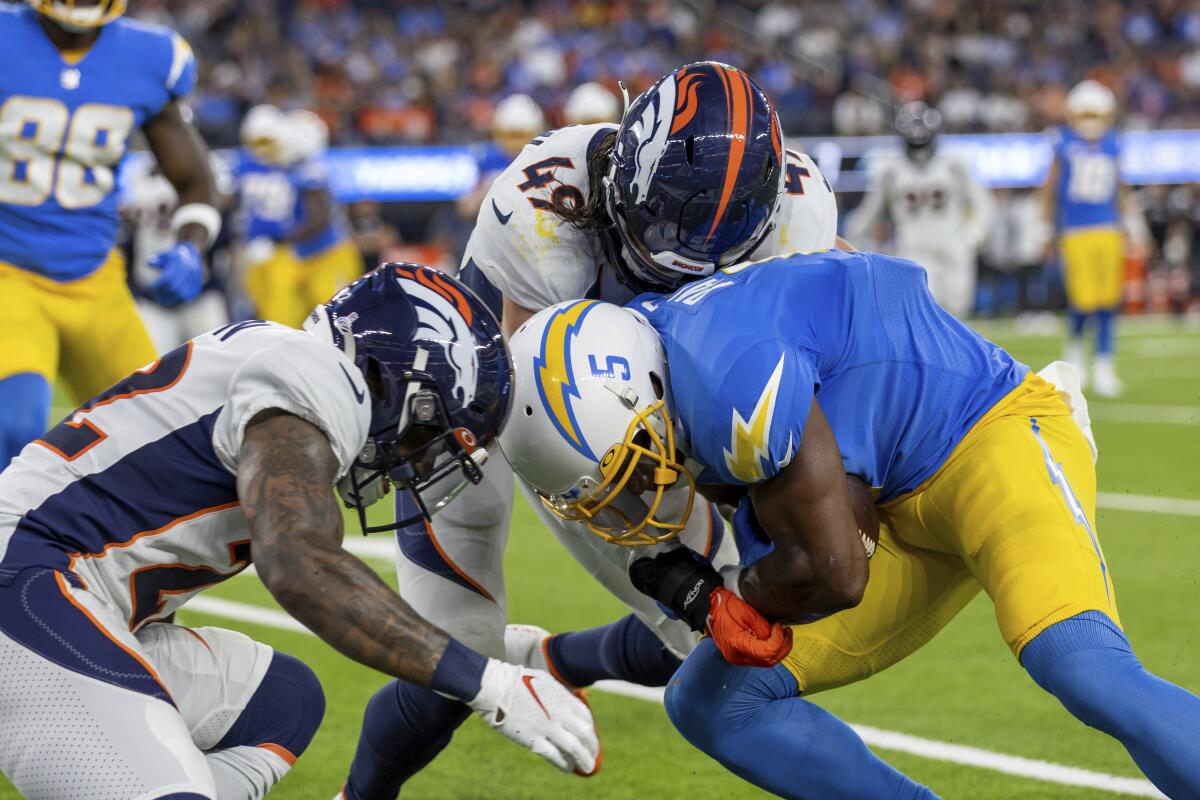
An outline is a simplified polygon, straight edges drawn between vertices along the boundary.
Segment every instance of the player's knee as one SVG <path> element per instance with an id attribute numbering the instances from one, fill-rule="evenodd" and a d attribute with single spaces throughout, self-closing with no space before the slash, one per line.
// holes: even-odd
<path id="1" fill-rule="evenodd" d="M 325 709 L 325 697 L 320 683 L 312 669 L 301 661 L 287 654 L 276 651 L 261 683 L 238 719 L 218 744 L 216 750 L 242 745 L 279 747 L 293 758 L 298 758 L 308 746 L 320 725 Z"/>
<path id="2" fill-rule="evenodd" d="M 684 661 L 668 684 L 665 696 L 665 705 L 669 718 L 684 737 L 701 750 L 717 756 L 721 741 L 728 741 L 731 733 L 752 722 L 777 695 L 769 684 L 771 671 L 737 667 L 726 662 L 711 640 L 705 639 Z"/>
<path id="3" fill-rule="evenodd" d="M 1087 612 L 1050 627 L 1027 645 L 1021 656 L 1022 663 L 1038 685 L 1055 696 L 1069 712 L 1086 724 L 1118 737 L 1137 733 L 1137 729 L 1146 722 L 1140 710 L 1151 706 L 1142 702 L 1142 689 L 1146 682 L 1155 680 L 1143 667 L 1135 655 L 1122 631 L 1105 615 L 1099 612 Z"/>
<path id="4" fill-rule="evenodd" d="M 45 431 L 51 398 L 50 386 L 45 377 L 35 373 L 21 373 L 0 380 L 0 408 L 4 408 L 4 414 L 0 418 L 0 470 L 18 455 L 24 446 L 38 437 Z"/>
<path id="5" fill-rule="evenodd" d="M 708 640 L 703 640 L 678 669 L 666 688 L 664 703 L 668 716 L 677 729 L 688 741 L 703 750 L 710 749 L 705 745 L 711 741 L 716 715 L 716 694 L 707 690 L 719 677 L 722 671 L 728 667 L 714 645 Z"/>

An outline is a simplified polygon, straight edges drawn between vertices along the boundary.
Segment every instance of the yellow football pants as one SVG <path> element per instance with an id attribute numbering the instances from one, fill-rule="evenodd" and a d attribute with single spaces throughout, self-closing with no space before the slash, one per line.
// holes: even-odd
<path id="1" fill-rule="evenodd" d="M 1059 240 L 1066 292 L 1071 307 L 1085 313 L 1116 307 L 1121 303 L 1124 274 L 1124 244 L 1120 231 L 1113 228 L 1091 228 L 1064 232 Z"/>
<path id="2" fill-rule="evenodd" d="M 363 264 L 361 256 L 350 240 L 344 240 L 325 251 L 306 259 L 299 259 L 290 246 L 278 246 L 273 257 L 252 268 L 246 276 L 246 293 L 255 306 L 257 317 L 298 328 L 316 305 L 327 302 L 333 294 L 362 274 Z"/>
<path id="3" fill-rule="evenodd" d="M 1054 387 L 1033 374 L 989 411 L 956 447 L 939 471 L 914 491 L 880 507 L 881 541 L 870 563 L 870 578 L 860 605 L 810 625 L 794 626 L 794 646 L 784 663 L 806 694 L 864 679 L 906 657 L 929 641 L 983 588 L 991 597 L 1002 636 L 1015 655 L 1048 626 L 1088 610 L 1103 611 L 1119 624 L 1113 587 L 1095 531 L 1095 473 L 1088 444 Z"/>
<path id="4" fill-rule="evenodd" d="M 4 298 L 4 312 L 0 317 L 0 379 L 22 373 L 37 373 L 51 382 L 59 375 L 77 403 L 82 403 L 158 357 L 139 315 L 126 283 L 124 258 L 115 248 L 96 272 L 71 282 L 59 282 L 0 262 L 0 298 Z"/>

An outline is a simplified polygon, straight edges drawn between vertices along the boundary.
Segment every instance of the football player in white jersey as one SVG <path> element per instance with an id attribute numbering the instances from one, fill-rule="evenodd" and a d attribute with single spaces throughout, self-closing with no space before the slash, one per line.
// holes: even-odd
<path id="1" fill-rule="evenodd" d="M 501 314 L 506 337 L 542 307 L 587 296 L 622 303 L 646 289 L 666 289 L 707 276 L 720 267 L 746 259 L 836 247 L 837 209 L 833 193 L 814 162 L 804 154 L 785 150 L 777 115 L 765 94 L 743 71 L 715 62 L 700 62 L 666 74 L 631 104 L 620 123 L 570 126 L 535 138 L 493 184 L 484 201 L 459 276 Z M 699 635 L 637 590 L 628 576 L 626 552 L 551 514 L 524 485 L 520 488 L 547 526 L 575 558 L 630 609 L 632 615 L 602 628 L 550 637 L 540 627 L 510 626 L 506 637 L 505 588 L 502 563 L 513 501 L 514 479 L 508 463 L 496 457 L 484 468 L 484 479 L 433 521 L 429 535 L 439 543 L 435 555 L 415 551 L 419 536 L 399 536 L 398 576 L 402 595 L 420 612 L 481 652 L 547 668 L 568 685 L 583 686 L 605 677 L 663 686 Z M 393 798 L 402 783 L 435 756 L 469 712 L 464 707 L 405 681 L 395 681 L 371 698 L 344 795 L 349 800 Z M 714 505 L 692 515 L 679 539 L 719 565 L 736 562 L 735 548 Z M 552 357 L 545 369 L 569 391 L 572 375 Z M 597 372 L 622 370 L 621 363 L 593 364 Z M 568 431 L 576 423 L 565 411 L 558 422 Z"/>
<path id="2" fill-rule="evenodd" d="M 976 254 L 991 229 L 994 205 L 990 193 L 971 176 L 969 168 L 960 158 L 938 151 L 935 141 L 942 125 L 940 112 L 918 101 L 904 105 L 897 114 L 896 128 L 904 143 L 904 156 L 882 162 L 872 176 L 872 186 L 857 209 L 848 218 L 847 231 L 852 241 L 860 243 L 872 239 L 871 232 L 886 214 L 894 228 L 895 254 L 926 267 L 931 293 L 943 307 L 962 320 L 969 316 L 974 306 L 977 275 Z"/>
<path id="3" fill-rule="evenodd" d="M 391 530 L 435 512 L 461 485 L 474 480 L 510 407 L 511 367 L 497 321 L 471 292 L 431 269 L 391 263 L 378 268 L 314 310 L 303 332 L 256 320 L 229 324 L 197 337 L 92 399 L 24 450 L 0 478 L 0 769 L 26 798 L 220 800 L 263 797 L 307 746 L 323 715 L 324 699 L 314 674 L 302 663 L 237 633 L 214 628 L 189 629 L 164 620 L 195 594 L 254 563 L 261 580 L 285 609 L 332 646 L 356 661 L 466 701 L 489 725 L 565 770 L 592 771 L 598 748 L 587 708 L 548 674 L 486 658 L 420 617 L 367 566 L 342 549 L 343 519 L 332 486 L 358 511 L 365 530 Z M 419 497 L 414 517 L 369 529 L 362 508 L 390 485 Z"/>

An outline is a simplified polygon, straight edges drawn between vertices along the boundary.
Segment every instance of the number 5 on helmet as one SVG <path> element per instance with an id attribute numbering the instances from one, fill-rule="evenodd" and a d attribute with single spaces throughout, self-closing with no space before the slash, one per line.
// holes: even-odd
<path id="1" fill-rule="evenodd" d="M 657 333 L 642 316 L 631 310 L 591 299 L 556 304 L 534 315 L 509 340 L 515 375 L 514 410 L 500 438 L 502 449 L 518 475 L 529 483 L 553 513 L 565 520 L 582 522 L 588 530 L 617 545 L 652 545 L 675 537 L 686 525 L 695 497 L 694 480 L 675 444 L 665 356 Z"/>

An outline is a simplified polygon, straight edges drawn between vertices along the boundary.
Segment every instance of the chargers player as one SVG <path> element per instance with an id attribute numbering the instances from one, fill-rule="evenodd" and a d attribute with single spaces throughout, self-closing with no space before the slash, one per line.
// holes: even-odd
<path id="1" fill-rule="evenodd" d="M 619 124 L 574 125 L 536 137 L 490 187 L 466 250 L 461 278 L 501 314 L 508 335 L 539 310 L 560 301 L 588 296 L 622 303 L 649 287 L 669 288 L 704 277 L 747 256 L 832 247 L 836 238 L 837 209 L 833 193 L 812 159 L 785 149 L 777 115 L 764 93 L 744 72 L 718 62 L 697 62 L 670 72 L 634 101 Z M 569 685 L 582 686 L 604 677 L 662 686 L 698 640 L 688 623 L 670 617 L 630 583 L 623 552 L 588 534 L 581 525 L 556 520 L 528 490 L 523 490 L 551 531 L 584 567 L 630 608 L 631 615 L 603 628 L 552 637 L 541 629 L 515 625 L 506 638 L 503 557 L 513 502 L 513 478 L 506 462 L 494 458 L 479 486 L 471 487 L 431 524 L 438 551 L 413 547 L 427 538 L 424 529 L 401 534 L 397 567 L 404 596 L 423 614 L 483 652 L 549 668 Z M 394 797 L 400 785 L 439 752 L 468 713 L 464 707 L 419 687 L 395 681 L 371 699 L 344 795 L 351 800 Z M 737 558 L 715 506 L 693 514 L 681 540 L 720 564 Z M 547 364 L 550 371 L 563 368 L 560 360 Z M 620 369 L 600 362 L 596 370 Z"/>
<path id="2" fill-rule="evenodd" d="M 1071 89 L 1067 98 L 1068 124 L 1050 131 L 1054 156 L 1042 194 L 1045 229 L 1056 230 L 1067 296 L 1069 329 L 1064 356 L 1088 381 L 1082 334 L 1089 321 L 1095 319 L 1096 336 L 1091 385 L 1099 397 L 1116 397 L 1124 390 L 1114 365 L 1116 316 L 1119 312 L 1124 278 L 1124 243 L 1122 233 L 1122 212 L 1129 228 L 1128 235 L 1133 245 L 1143 247 L 1150 239 L 1135 197 L 1119 177 L 1119 138 L 1114 126 L 1116 104 L 1111 90 L 1096 81 L 1086 80 Z"/>
<path id="3" fill-rule="evenodd" d="M 320 722 L 325 703 L 315 676 L 303 663 L 229 630 L 186 628 L 162 621 L 197 593 L 254 563 L 261 580 L 285 609 L 340 652 L 366 665 L 464 700 L 494 728 L 563 769 L 591 770 L 598 751 L 587 708 L 548 674 L 485 658 L 421 618 L 367 566 L 342 549 L 343 517 L 332 487 L 360 511 L 389 482 L 424 498 L 418 518 L 452 494 L 439 492 L 479 478 L 479 466 L 510 408 L 511 367 L 496 320 L 470 292 L 431 268 L 391 263 L 377 269 L 314 310 L 302 332 L 259 320 L 232 323 L 198 337 L 96 396 L 28 447 L 0 477 L 0 748 L 0 768 L 25 797 L 94 800 L 124 797 L 188 799 L 262 798 L 304 750 Z"/>
<path id="4" fill-rule="evenodd" d="M 166 305 L 183 303 L 197 295 L 203 282 L 202 250 L 216 238 L 221 222 L 206 149 L 185 116 L 180 99 L 192 90 L 197 70 L 188 43 L 171 31 L 121 18 L 124 0 L 29 0 L 29 5 L 0 7 L 0 40 L 9 46 L 0 73 L 0 288 L 7 309 L 0 328 L 0 470 L 46 426 L 54 377 L 60 376 L 76 401 L 91 396 L 156 355 L 127 288 L 121 254 L 114 246 L 118 223 L 115 174 L 133 132 L 141 128 L 162 170 L 179 194 L 181 204 L 171 218 L 176 243 L 151 261 L 160 274 L 147 292 Z"/>
<path id="5" fill-rule="evenodd" d="M 625 308 L 579 300 L 541 311 L 510 339 L 517 379 L 514 416 L 501 444 L 515 471 L 535 482 L 550 508 L 612 534 L 662 522 L 643 490 L 690 492 L 690 482 L 744 495 L 733 519 L 743 565 L 718 570 L 691 555 L 651 550 L 630 565 L 638 586 L 684 615 L 706 619 L 714 638 L 701 642 L 670 681 L 665 702 L 671 719 L 690 742 L 754 784 L 786 798 L 928 798 L 934 796 L 874 756 L 848 726 L 801 697 L 868 677 L 919 649 L 982 589 L 987 590 L 1004 640 L 1033 679 L 1083 722 L 1118 739 L 1153 783 L 1170 797 L 1200 798 L 1200 698 L 1145 671 L 1121 628 L 1110 571 L 1096 535 L 1094 446 L 1076 373 L 1061 362 L 1037 375 L 937 306 L 919 265 L 887 256 L 832 251 L 736 265 L 669 295 L 645 294 Z M 862 538 L 847 491 L 847 473 L 874 487 L 881 531 L 874 547 Z M 777 631 L 750 615 L 737 625 L 726 607 L 738 597 L 768 620 L 793 626 L 791 648 L 777 648 Z M 580 458 L 579 444 L 556 427 L 553 403 L 569 404 L 592 458 Z M 572 364 L 570 386 L 539 371 L 543 354 L 563 349 Z M 625 363 L 612 376 L 594 375 L 588 363 Z M 578 322 L 569 332 L 554 321 L 573 313 Z M 770 663 L 779 654 L 782 663 L 764 669 L 733 665 Z M 672 435 L 690 461 L 673 452 Z"/>
<path id="6" fill-rule="evenodd" d="M 249 111 L 240 130 L 244 147 L 236 168 L 246 245 L 243 249 L 246 291 L 259 316 L 298 328 L 310 307 L 362 274 L 362 260 L 347 232 L 343 211 L 331 194 L 327 171 L 319 159 L 326 149 L 328 132 L 323 120 L 304 109 L 285 114 L 273 106 L 256 106 Z"/>
<path id="7" fill-rule="evenodd" d="M 927 271 L 933 298 L 960 320 L 969 317 L 974 307 L 977 275 L 976 256 L 991 227 L 994 205 L 990 193 L 972 177 L 968 165 L 958 157 L 939 151 L 936 142 L 942 123 L 940 112 L 919 101 L 901 107 L 894 125 L 904 143 L 904 156 L 882 162 L 872 176 L 872 186 L 848 222 L 848 234 L 853 241 L 866 241 L 885 214 L 893 224 L 896 255 L 923 265 Z"/>
<path id="8" fill-rule="evenodd" d="M 127 165 L 123 177 L 124 189 L 119 200 L 120 212 L 131 235 L 131 260 L 129 271 L 135 289 L 139 290 L 157 280 L 159 272 L 149 264 L 155 255 L 170 247 L 174 239 L 171 218 L 178 205 L 178 194 L 151 159 Z M 142 297 L 136 298 L 139 314 L 158 352 L 165 352 L 193 337 L 228 322 L 229 318 L 218 254 L 221 244 L 219 239 L 210 255 L 209 273 L 202 291 L 196 298 L 180 306 L 166 307 Z M 231 193 L 232 181 L 224 160 L 214 154 L 210 159 L 210 167 L 219 193 L 224 196 Z"/>

